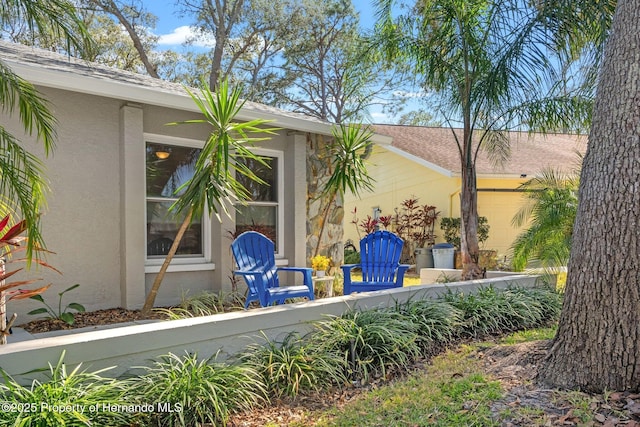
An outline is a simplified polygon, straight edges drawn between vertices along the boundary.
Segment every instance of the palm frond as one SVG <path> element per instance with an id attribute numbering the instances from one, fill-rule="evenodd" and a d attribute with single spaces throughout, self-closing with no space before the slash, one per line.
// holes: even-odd
<path id="1" fill-rule="evenodd" d="M 93 43 L 91 37 L 73 2 L 66 0 L 7 0 L 0 3 L 0 22 L 3 26 L 9 21 L 20 21 L 25 23 L 33 37 L 42 37 L 48 40 L 65 40 L 67 53 L 73 48 L 81 52 L 91 50 Z"/>
<path id="2" fill-rule="evenodd" d="M 15 209 L 19 211 L 19 216 L 24 219 L 27 229 L 28 240 L 26 257 L 30 259 L 33 255 L 37 257 L 39 252 L 33 249 L 45 246 L 40 230 L 40 215 L 46 206 L 45 196 L 49 189 L 45 176 L 43 164 L 37 157 L 26 151 L 12 135 L 0 126 L 0 153 L 4 153 L 0 158 L 0 211 L 3 217 Z"/>
<path id="3" fill-rule="evenodd" d="M 512 246 L 513 255 L 512 262 L 515 269 L 522 270 L 528 265 L 534 264 L 543 267 L 566 265 L 569 256 L 573 226 L 577 212 L 578 200 L 578 175 L 567 174 L 553 169 L 544 169 L 540 176 L 533 178 L 522 184 L 519 188 L 525 191 L 525 203 L 512 219 L 512 224 L 517 227 L 529 224 L 527 229 L 517 237 Z"/>
<path id="4" fill-rule="evenodd" d="M 324 194 L 343 194 L 348 190 L 355 195 L 359 195 L 362 190 L 373 190 L 373 180 L 367 171 L 365 161 L 368 154 L 372 148 L 371 138 L 373 134 L 370 128 L 360 125 L 349 125 L 341 124 L 332 129 L 334 140 L 331 147 L 332 161 L 332 174 L 324 187 Z"/>
<path id="5" fill-rule="evenodd" d="M 239 86 L 231 91 L 226 81 L 220 83 L 214 94 L 205 84 L 198 94 L 186 89 L 205 118 L 201 119 L 170 123 L 170 125 L 187 124 L 204 124 L 209 126 L 212 130 L 197 160 L 194 176 L 175 191 L 183 193 L 170 209 L 176 213 L 184 213 L 193 210 L 194 217 L 202 216 L 206 205 L 209 214 L 214 213 L 218 216 L 221 211 L 229 215 L 229 209 L 233 204 L 248 200 L 250 196 L 249 192 L 237 178 L 236 174 L 240 174 L 260 183 L 264 183 L 245 163 L 238 160 L 251 159 L 268 168 L 268 163 L 260 156 L 253 153 L 252 149 L 257 142 L 270 139 L 271 135 L 277 134 L 278 128 L 264 126 L 269 120 L 257 119 L 244 122 L 234 121 L 244 104 L 240 99 L 242 90 Z"/>

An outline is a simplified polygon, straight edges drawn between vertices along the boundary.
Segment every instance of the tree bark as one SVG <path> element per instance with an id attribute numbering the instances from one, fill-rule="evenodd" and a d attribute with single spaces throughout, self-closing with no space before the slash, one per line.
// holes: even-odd
<path id="1" fill-rule="evenodd" d="M 601 72 L 587 152 L 584 159 L 579 195 L 579 205 L 573 237 L 564 304 L 557 333 L 549 353 L 538 374 L 538 380 L 546 385 L 563 388 L 575 388 L 598 393 L 607 390 L 640 390 L 640 239 L 638 231 L 640 210 L 640 29 L 637 24 L 640 20 L 640 0 L 618 2 Z"/>
<path id="2" fill-rule="evenodd" d="M 145 303 L 141 311 L 142 316 L 149 314 L 154 305 L 157 294 L 169 266 L 176 253 L 180 243 L 185 233 L 191 222 L 191 219 L 193 215 L 193 210 L 190 210 L 186 216 L 178 231 L 173 243 L 162 265 L 146 298 Z"/>
<path id="3" fill-rule="evenodd" d="M 462 172 L 461 199 L 461 208 L 460 235 L 461 233 L 460 245 L 461 259 L 463 268 L 461 274 L 462 280 L 470 280 L 477 279 L 482 277 L 482 272 L 478 265 L 479 255 L 478 232 L 477 188 L 476 179 L 475 164 L 470 162 L 467 165 L 463 164 Z"/>
<path id="4" fill-rule="evenodd" d="M 151 61 L 136 30 L 123 14 L 114 1 L 102 1 L 104 2 L 99 2 L 100 6 L 106 11 L 114 15 L 125 28 L 130 37 L 137 52 L 148 74 L 152 77 L 157 79 L 161 78 L 157 72 L 157 68 Z"/>

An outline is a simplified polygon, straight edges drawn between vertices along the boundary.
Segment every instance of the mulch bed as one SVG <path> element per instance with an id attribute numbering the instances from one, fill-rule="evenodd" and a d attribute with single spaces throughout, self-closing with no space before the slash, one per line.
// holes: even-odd
<path id="1" fill-rule="evenodd" d="M 75 321 L 73 325 L 69 325 L 63 321 L 58 319 L 40 319 L 28 322 L 17 326 L 22 328 L 31 333 L 40 333 L 52 331 L 73 329 L 94 326 L 106 325 L 149 319 L 166 319 L 166 315 L 157 311 L 153 311 L 147 316 L 143 316 L 139 310 L 129 310 L 121 308 L 113 308 L 81 313 L 74 313 L 74 317 Z"/>

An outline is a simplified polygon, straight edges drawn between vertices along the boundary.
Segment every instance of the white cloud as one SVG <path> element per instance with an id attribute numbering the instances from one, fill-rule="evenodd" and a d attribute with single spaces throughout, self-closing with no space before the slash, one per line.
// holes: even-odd
<path id="1" fill-rule="evenodd" d="M 431 95 L 431 93 L 421 89 L 421 90 L 417 91 L 413 91 L 397 90 L 393 92 L 393 95 L 398 97 L 405 98 L 423 98 Z"/>
<path id="2" fill-rule="evenodd" d="M 158 44 L 161 45 L 172 45 L 170 46 L 180 45 L 186 42 L 191 42 L 192 46 L 209 48 L 214 46 L 215 44 L 213 37 L 197 34 L 191 26 L 181 26 L 176 28 L 169 34 L 159 35 Z"/>

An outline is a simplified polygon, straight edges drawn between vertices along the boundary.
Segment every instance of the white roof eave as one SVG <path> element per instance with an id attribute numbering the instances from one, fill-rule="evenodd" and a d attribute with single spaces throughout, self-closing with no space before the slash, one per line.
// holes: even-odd
<path id="1" fill-rule="evenodd" d="M 200 111 L 186 91 L 182 93 L 159 90 L 155 88 L 131 83 L 92 77 L 73 73 L 66 70 L 55 70 L 44 68 L 40 68 L 14 61 L 8 60 L 7 63 L 16 74 L 35 85 L 118 99 L 131 102 L 195 112 Z M 331 135 L 333 124 L 309 119 L 299 118 L 262 110 L 251 109 L 244 106 L 238 114 L 238 119 L 245 120 L 263 119 L 270 120 L 276 126 L 297 131 Z M 372 139 L 374 143 L 387 146 L 391 144 L 392 138 L 378 134 L 374 134 Z"/>

